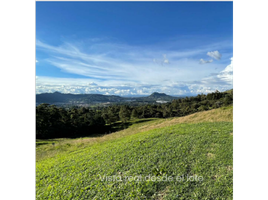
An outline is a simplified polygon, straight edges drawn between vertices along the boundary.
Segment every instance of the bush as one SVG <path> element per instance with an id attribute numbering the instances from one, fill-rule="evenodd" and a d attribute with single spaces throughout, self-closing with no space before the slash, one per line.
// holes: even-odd
<path id="1" fill-rule="evenodd" d="M 203 105 L 201 105 L 198 109 L 199 111 L 203 111 L 208 110 L 208 107 L 207 107 Z"/>

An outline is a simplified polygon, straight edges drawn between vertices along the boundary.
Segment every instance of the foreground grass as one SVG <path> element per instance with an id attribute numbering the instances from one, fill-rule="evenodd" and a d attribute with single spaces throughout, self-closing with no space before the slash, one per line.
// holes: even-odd
<path id="1" fill-rule="evenodd" d="M 233 174 L 232 167 L 232 122 L 204 122 L 193 124 L 180 124 L 139 133 L 109 141 L 108 140 L 90 145 L 86 148 L 69 153 L 62 153 L 56 156 L 38 161 L 36 165 L 36 199 L 135 199 L 232 199 L 232 178 Z M 130 176 L 135 177 L 155 177 L 151 178 L 147 181 L 131 180 Z M 198 177 L 198 181 L 187 180 L 187 176 Z M 111 178 L 112 175 L 118 181 L 106 180 L 105 178 Z M 160 181 L 166 180 L 165 176 L 174 178 L 170 181 Z"/>
<path id="2" fill-rule="evenodd" d="M 131 135 L 146 131 L 160 128 L 174 125 L 182 123 L 189 123 L 212 122 L 222 122 L 220 121 L 229 122 L 233 122 L 233 106 L 216 109 L 207 111 L 200 112 L 183 117 L 179 117 L 164 119 L 153 118 L 147 119 L 143 123 L 144 119 L 140 120 L 132 120 L 133 125 L 128 128 L 124 130 L 105 135 L 98 136 L 86 137 L 75 139 L 62 138 L 58 139 L 42 140 L 37 140 L 36 145 L 36 161 L 53 157 L 62 153 L 71 152 L 79 150 L 86 148 L 90 145 L 107 141 L 115 140 Z"/>

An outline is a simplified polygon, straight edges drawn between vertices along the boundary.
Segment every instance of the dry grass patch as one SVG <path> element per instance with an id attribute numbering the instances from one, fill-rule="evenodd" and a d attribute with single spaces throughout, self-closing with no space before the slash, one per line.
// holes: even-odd
<path id="1" fill-rule="evenodd" d="M 216 181 L 220 176 L 221 175 L 217 175 L 217 174 L 213 176 L 212 179 Z"/>
<path id="2" fill-rule="evenodd" d="M 233 170 L 233 166 L 230 165 L 226 167 L 228 171 L 232 171 Z"/>
<path id="3" fill-rule="evenodd" d="M 209 153 L 208 152 L 207 156 L 210 160 L 211 159 L 215 158 L 215 154 Z"/>
<path id="4" fill-rule="evenodd" d="M 220 121 L 227 122 L 233 122 L 233 107 L 228 107 L 228 109 L 224 109 L 222 108 L 206 111 L 196 113 L 186 116 L 182 117 L 170 118 L 165 120 L 159 121 L 156 123 L 149 125 L 147 125 L 140 127 L 140 130 L 145 131 L 151 130 L 153 129 L 165 127 L 170 126 L 181 123 L 193 123 L 212 122 L 222 122 Z"/>
<path id="5" fill-rule="evenodd" d="M 160 191 L 154 199 L 159 200 L 163 200 L 165 198 L 166 194 L 169 190 L 170 186 L 166 187 L 163 191 Z"/>
<path id="6" fill-rule="evenodd" d="M 171 124 L 176 123 L 193 123 L 210 122 L 219 122 L 223 121 L 228 122 L 233 122 L 233 108 L 227 109 L 223 109 L 219 108 L 219 109 L 210 110 L 192 114 L 184 117 L 175 118 L 170 122 Z"/>

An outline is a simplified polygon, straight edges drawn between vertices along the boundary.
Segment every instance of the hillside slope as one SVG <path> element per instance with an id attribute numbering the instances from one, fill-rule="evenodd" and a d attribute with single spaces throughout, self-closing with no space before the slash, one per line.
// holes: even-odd
<path id="1" fill-rule="evenodd" d="M 69 149 L 54 156 L 38 160 L 36 166 L 36 199 L 43 199 L 206 199 L 232 199 L 232 178 L 233 174 L 232 167 L 232 107 L 219 109 L 198 113 L 181 118 L 154 120 L 134 125 L 128 129 L 98 138 L 89 138 L 87 142 L 83 144 L 82 139 L 63 141 L 52 147 L 59 149 L 64 146 L 72 147 L 73 144 L 84 148 Z M 52 144 L 41 147 L 47 149 Z"/>

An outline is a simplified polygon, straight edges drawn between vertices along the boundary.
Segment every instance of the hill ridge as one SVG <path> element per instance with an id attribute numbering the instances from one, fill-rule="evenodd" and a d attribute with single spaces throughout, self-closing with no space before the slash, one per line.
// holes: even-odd
<path id="1" fill-rule="evenodd" d="M 180 97 L 176 97 L 168 95 L 164 93 L 161 93 L 155 92 L 148 96 L 142 97 L 124 97 L 115 95 L 95 94 L 80 94 L 62 93 L 57 91 L 53 93 L 46 93 L 36 94 L 36 102 L 39 103 L 70 103 L 77 102 L 81 103 L 104 102 L 109 102 L 140 101 L 151 101 L 149 102 L 160 100 L 168 101 L 172 101 L 173 99 L 177 99 Z"/>

